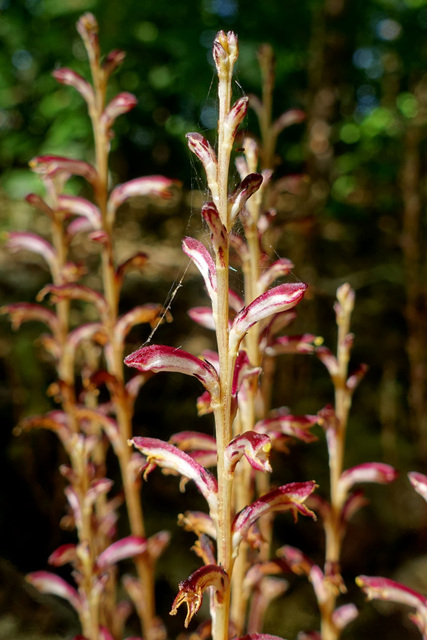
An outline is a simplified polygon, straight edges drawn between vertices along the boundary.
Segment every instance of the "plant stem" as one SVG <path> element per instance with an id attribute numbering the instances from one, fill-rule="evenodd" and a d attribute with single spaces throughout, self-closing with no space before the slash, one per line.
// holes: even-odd
<path id="1" fill-rule="evenodd" d="M 351 344 L 348 339 L 349 335 L 351 315 L 353 307 L 352 303 L 343 302 L 337 306 L 337 322 L 338 328 L 337 355 L 338 369 L 333 378 L 335 393 L 335 411 L 336 421 L 335 446 L 329 450 L 331 522 L 325 529 L 326 543 L 325 573 L 327 592 L 328 596 L 325 602 L 320 605 L 321 617 L 321 632 L 322 640 L 338 640 L 342 632 L 336 627 L 332 617 L 336 607 L 336 601 L 340 591 L 346 590 L 340 574 L 340 561 L 343 533 L 342 521 L 343 496 L 338 483 L 343 472 L 346 435 L 349 411 L 351 407 L 352 393 L 347 387 L 348 367 L 350 356 Z"/>
<path id="2" fill-rule="evenodd" d="M 94 103 L 89 111 L 93 127 L 98 178 L 98 188 L 95 195 L 101 214 L 106 239 L 101 258 L 102 278 L 107 307 L 107 312 L 103 320 L 111 355 L 107 359 L 108 372 L 115 378 L 115 387 L 111 395 L 120 436 L 121 444 L 116 451 L 120 467 L 131 535 L 145 538 L 146 533 L 138 483 L 135 482 L 130 467 L 132 451 L 127 443 L 132 434 L 132 413 L 125 387 L 123 365 L 123 350 L 115 329 L 118 318 L 119 290 L 116 277 L 112 222 L 107 215 L 108 187 L 108 160 L 109 140 L 101 119 L 105 106 L 105 98 L 106 90 L 104 74 L 97 57 L 90 58 L 95 97 Z M 134 602 L 141 621 L 142 634 L 146 640 L 160 640 L 164 635 L 161 625 L 156 620 L 155 608 L 153 567 L 147 553 L 134 557 L 134 562 L 143 594 L 139 602 Z"/>
<path id="3" fill-rule="evenodd" d="M 230 354 L 229 347 L 229 238 L 230 228 L 228 196 L 228 183 L 230 156 L 234 137 L 226 130 L 226 120 L 230 111 L 231 97 L 231 85 L 234 61 L 230 55 L 229 43 L 226 35 L 220 32 L 215 43 L 220 45 L 223 58 L 217 65 L 219 83 L 218 87 L 219 105 L 218 134 L 218 156 L 217 175 L 218 195 L 216 204 L 220 219 L 226 230 L 226 240 L 221 253 L 216 253 L 217 295 L 217 308 L 215 320 L 219 361 L 220 395 L 218 406 L 214 408 L 217 450 L 218 495 L 217 542 L 217 561 L 231 577 L 232 569 L 231 528 L 232 510 L 232 480 L 226 476 L 224 468 L 224 451 L 232 438 L 231 403 L 232 379 L 236 354 Z M 216 602 L 212 634 L 214 640 L 226 640 L 228 636 L 230 600 L 230 587 L 228 587 L 221 602 Z"/>
<path id="4" fill-rule="evenodd" d="M 86 558 L 81 567 L 82 579 L 80 587 L 85 595 L 88 607 L 79 615 L 83 634 L 89 640 L 98 640 L 100 608 L 100 595 L 94 596 L 93 584 L 95 577 L 95 562 L 99 551 L 95 533 L 92 526 L 93 512 L 92 506 L 88 507 L 86 497 L 91 482 L 88 472 L 89 467 L 83 447 L 76 439 L 80 433 L 80 426 L 76 416 L 75 386 L 73 360 L 68 357 L 67 343 L 70 321 L 70 301 L 66 299 L 60 299 L 55 304 L 58 326 L 57 340 L 59 345 L 59 357 L 57 363 L 58 376 L 61 384 L 61 401 L 71 435 L 69 440 L 65 445 L 75 477 L 72 484 L 81 510 L 81 521 L 77 528 L 79 545 L 84 551 Z M 47 183 L 53 214 L 51 229 L 53 245 L 55 249 L 57 258 L 53 273 L 53 283 L 57 286 L 63 285 L 67 259 L 67 241 L 64 226 L 64 218 L 58 204 L 58 190 L 63 186 L 53 180 Z"/>

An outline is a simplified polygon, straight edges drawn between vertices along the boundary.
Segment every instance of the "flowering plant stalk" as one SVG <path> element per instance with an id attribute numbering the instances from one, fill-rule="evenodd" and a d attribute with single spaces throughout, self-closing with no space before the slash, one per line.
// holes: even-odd
<path id="1" fill-rule="evenodd" d="M 147 257 L 140 253 L 118 265 L 113 241 L 116 209 L 132 196 L 168 197 L 173 181 L 161 176 L 139 178 L 118 186 L 110 192 L 108 185 L 108 158 L 113 125 L 117 117 L 128 112 L 136 105 L 136 97 L 123 92 L 107 103 L 106 98 L 108 78 L 124 59 L 124 52 L 114 50 L 101 61 L 97 22 L 92 14 L 87 13 L 80 18 L 77 28 L 87 51 L 92 77 L 92 84 L 69 68 L 58 68 L 53 75 L 62 84 L 71 86 L 80 93 L 87 105 L 92 124 L 95 144 L 95 164 L 52 155 L 36 157 L 30 164 L 33 170 L 40 175 L 46 188 L 46 199 L 32 193 L 27 199 L 50 218 L 52 243 L 32 233 L 11 233 L 7 243 L 12 250 L 26 249 L 43 255 L 50 268 L 53 282 L 39 293 L 39 302 L 49 295 L 54 311 L 37 304 L 21 303 L 5 307 L 16 327 L 24 320 L 37 320 L 46 323 L 51 333 L 42 340 L 55 363 L 59 381 L 50 389 L 62 409 L 23 421 L 23 427 L 44 427 L 57 432 L 71 462 L 60 469 L 70 484 L 65 490 L 71 513 L 66 522 L 76 525 L 79 543 L 62 546 L 50 556 L 49 562 L 55 566 L 72 563 L 77 590 L 56 575 L 43 571 L 30 574 L 27 579 L 39 590 L 56 594 L 68 600 L 78 613 L 84 638 L 93 640 L 122 637 L 125 620 L 130 610 L 129 603 L 116 603 L 116 562 L 133 556 L 138 577 L 125 576 L 124 583 L 140 618 L 143 637 L 156 640 L 164 636 L 163 627 L 155 615 L 153 564 L 168 541 L 169 535 L 163 531 L 147 541 L 140 499 L 140 483 L 135 461 L 127 444 L 131 431 L 134 399 L 145 378 L 138 376 L 125 385 L 123 361 L 126 336 L 132 327 L 141 323 L 158 323 L 160 305 L 144 304 L 119 317 L 120 292 L 127 270 L 144 266 Z M 70 261 L 69 251 L 72 240 L 84 233 L 100 247 L 103 291 L 97 291 L 79 282 L 86 270 Z M 113 482 L 105 478 L 107 443 L 111 445 L 119 461 L 131 535 L 115 541 L 118 497 L 108 497 Z M 96 309 L 100 320 L 72 327 L 70 317 L 72 300 L 83 301 Z M 64 189 L 70 176 L 82 176 L 93 189 L 94 202 L 67 194 Z M 111 401 L 101 404 L 98 399 L 100 385 L 107 385 Z M 75 376 L 78 365 L 82 372 L 83 391 L 77 393 Z M 83 346 L 86 354 L 82 362 L 76 359 Z"/>
<path id="2" fill-rule="evenodd" d="M 132 196 L 169 197 L 175 181 L 159 176 L 139 178 L 110 189 L 107 167 L 114 120 L 134 107 L 137 98 L 124 92 L 107 101 L 107 80 L 124 58 L 122 51 L 114 51 L 101 60 L 96 19 L 87 12 L 76 25 L 89 55 L 91 83 L 69 68 L 54 71 L 56 80 L 77 90 L 87 104 L 95 141 L 95 164 L 53 155 L 36 157 L 30 164 L 45 184 L 46 198 L 31 194 L 27 199 L 50 219 L 51 241 L 28 232 L 9 234 L 8 245 L 11 250 L 30 250 L 45 257 L 53 280 L 38 294 L 38 304 L 20 303 L 4 307 L 16 327 L 26 320 L 44 321 L 49 330 L 42 343 L 56 365 L 57 380 L 49 389 L 59 408 L 22 421 L 21 428 L 44 427 L 57 433 L 70 461 L 61 467 L 69 510 L 62 523 L 77 530 L 77 543 L 60 546 L 48 559 L 53 566 L 72 565 L 75 587 L 51 572 L 37 571 L 27 577 L 37 589 L 65 598 L 77 612 L 84 640 L 121 640 L 131 605 L 118 600 L 118 561 L 133 558 L 137 576 L 123 576 L 123 584 L 141 621 L 141 636 L 148 640 L 163 640 L 166 632 L 154 609 L 154 563 L 168 543 L 169 533 L 162 531 L 147 539 L 140 499 L 141 475 L 145 480 L 156 467 L 180 476 L 182 488 L 191 479 L 207 503 L 207 512 L 189 510 L 178 516 L 180 524 L 198 537 L 194 549 L 204 564 L 180 583 L 170 614 L 186 603 L 186 628 L 200 608 L 206 589 L 210 599 L 210 623 L 200 625 L 195 637 L 217 640 L 275 640 L 262 632 L 264 614 L 269 602 L 287 589 L 282 574 L 289 570 L 307 575 L 313 585 L 321 615 L 321 630 L 298 634 L 300 639 L 336 640 L 358 612 L 352 603 L 337 607 L 338 596 L 346 590 L 339 565 L 347 520 L 365 502 L 360 492 L 352 489 L 359 482 L 389 483 L 397 474 L 391 466 L 372 462 L 344 470 L 345 439 L 352 396 L 365 371 L 363 366 L 349 376 L 348 369 L 353 337 L 349 332 L 355 293 L 345 284 L 337 292 L 338 347 L 336 357 L 312 335 L 277 336 L 289 326 L 308 286 L 301 282 L 276 284 L 289 274 L 294 265 L 287 259 L 270 260 L 266 238 L 275 212 L 266 209 L 273 170 L 276 138 L 283 128 L 304 118 L 302 112 L 291 109 L 272 123 L 273 56 L 268 46 L 262 50 L 263 100 L 251 99 L 260 120 L 262 144 L 259 149 L 251 137 L 244 140 L 245 156 L 236 160 L 241 182 L 232 189 L 229 180 L 231 155 L 238 130 L 248 110 L 248 97 L 232 100 L 233 69 L 238 57 L 238 40 L 234 33 L 218 32 L 212 49 L 219 84 L 218 151 L 199 132 L 186 135 L 189 147 L 202 163 L 211 197 L 201 210 L 210 235 L 209 247 L 191 236 L 183 239 L 183 250 L 202 275 L 211 306 L 189 310 L 192 318 L 215 332 L 217 350 L 197 356 L 172 346 L 149 344 L 125 357 L 127 333 L 138 323 L 156 326 L 167 316 L 159 305 L 143 304 L 120 316 L 119 303 L 126 271 L 144 266 L 148 257 L 140 253 L 118 264 L 114 235 L 116 210 Z M 198 378 L 205 390 L 198 400 L 199 413 L 213 414 L 215 437 L 188 430 L 173 434 L 168 442 L 152 437 L 131 436 L 134 402 L 140 387 L 153 373 L 180 372 Z M 315 353 L 327 367 L 334 386 L 336 403 L 315 415 L 292 416 L 283 408 L 271 411 L 272 358 L 281 353 Z M 329 457 L 330 498 L 314 495 L 315 481 L 296 482 L 276 487 L 269 482 L 271 448 L 284 451 L 290 437 L 309 443 L 315 439 L 310 430 L 318 421 L 325 430 Z M 272 516 L 284 511 L 322 519 L 326 538 L 326 558 L 322 569 L 296 548 L 285 546 L 271 557 Z M 392 599 L 415 607 L 414 621 L 427 639 L 427 599 L 389 579 L 360 576 L 358 582 L 371 598 Z M 86 268 L 72 261 L 72 243 L 77 236 L 99 247 L 101 290 L 85 285 Z M 117 540 L 116 524 L 121 498 L 107 477 L 107 453 L 110 446 L 117 457 L 129 523 L 129 535 Z M 229 272 L 233 251 L 243 271 L 244 299 L 230 288 Z M 93 201 L 67 193 L 69 177 L 81 176 L 93 190 Z M 427 500 L 427 477 L 412 472 L 410 479 L 416 490 Z M 98 319 L 76 323 L 76 302 Z M 127 382 L 122 360 L 137 372 Z M 236 222 L 243 228 L 244 238 L 235 232 Z M 260 384 L 260 375 L 267 364 L 268 374 Z M 108 389 L 108 399 L 103 402 L 100 390 Z M 258 152 L 263 170 L 258 174 Z M 52 309 L 41 303 L 49 299 Z"/>
<path id="3" fill-rule="evenodd" d="M 397 475 L 395 469 L 389 465 L 376 462 L 363 463 L 348 469 L 344 469 L 345 446 L 349 412 L 351 408 L 353 393 L 367 370 L 365 365 L 360 366 L 350 375 L 348 369 L 353 341 L 353 336 L 350 332 L 350 324 L 355 298 L 354 292 L 347 283 L 338 288 L 335 310 L 338 329 L 337 352 L 336 357 L 327 347 L 321 346 L 316 347 L 316 354 L 326 367 L 333 383 L 335 394 L 335 406 L 329 406 L 319 412 L 319 423 L 325 430 L 329 461 L 330 495 L 329 500 L 317 495 L 310 497 L 310 505 L 320 516 L 324 527 L 326 546 L 325 562 L 323 569 L 316 564 L 299 550 L 289 546 L 285 546 L 278 550 L 278 555 L 285 560 L 293 572 L 308 577 L 313 586 L 321 615 L 321 630 L 300 634 L 300 640 L 338 640 L 344 629 L 358 614 L 357 608 L 351 603 L 336 607 L 338 595 L 347 591 L 341 575 L 340 561 L 343 541 L 348 521 L 360 507 L 367 503 L 361 491 L 353 488 L 360 483 L 371 482 L 385 484 L 393 481 Z"/>
<path id="4" fill-rule="evenodd" d="M 278 316 L 294 308 L 303 297 L 306 287 L 303 283 L 281 284 L 269 289 L 274 280 L 288 271 L 288 265 L 273 266 L 264 276 L 258 293 L 253 291 L 244 302 L 229 287 L 230 246 L 239 242 L 232 229 L 238 217 L 246 227 L 250 198 L 262 190 L 268 176 L 253 172 L 244 174 L 239 185 L 230 194 L 229 181 L 230 156 L 237 130 L 247 111 L 248 99 L 244 96 L 231 105 L 233 67 L 238 57 L 238 42 L 234 33 L 219 32 L 214 42 L 213 53 L 218 79 L 219 112 L 218 125 L 218 152 L 198 133 L 187 134 L 189 146 L 203 164 L 212 200 L 203 206 L 202 215 L 210 231 L 212 256 L 204 244 L 193 238 L 184 238 L 183 249 L 201 272 L 212 307 L 193 310 L 192 316 L 204 325 L 215 329 L 218 353 L 209 352 L 201 358 L 172 347 L 154 345 L 143 347 L 127 357 L 124 362 L 142 372 L 177 371 L 198 377 L 206 389 L 198 404 L 204 411 L 213 413 L 215 424 L 215 440 L 189 432 L 174 434 L 169 444 L 153 438 L 134 438 L 130 441 L 146 458 L 145 476 L 156 466 L 166 468 L 194 481 L 207 502 L 210 514 L 188 512 L 180 517 L 183 524 L 198 535 L 197 551 L 205 564 L 182 583 L 171 612 L 175 614 L 182 603 L 187 605 L 186 627 L 200 607 L 204 590 L 210 587 L 210 606 L 213 640 L 225 640 L 230 636 L 242 633 L 242 622 L 229 617 L 234 566 L 243 544 L 259 547 L 261 540 L 255 526 L 260 517 L 273 512 L 290 510 L 295 514 L 314 515 L 302 504 L 315 488 L 313 481 L 285 485 L 272 490 L 251 502 L 247 500 L 247 491 L 237 474 L 245 458 L 253 470 L 265 473 L 271 471 L 268 456 L 271 446 L 269 434 L 253 430 L 254 421 L 245 422 L 239 414 L 247 385 L 256 388 L 261 362 L 252 362 L 244 342 L 249 332 L 258 325 L 260 335 L 270 335 L 271 325 Z M 217 469 L 216 477 L 199 463 L 201 458 L 207 466 L 215 464 Z M 216 540 L 215 552 L 209 538 Z"/>
<path id="5" fill-rule="evenodd" d="M 290 260 L 283 258 L 272 261 L 271 233 L 276 211 L 270 207 L 276 186 L 272 179 L 276 160 L 275 156 L 277 137 L 286 127 L 304 120 L 304 112 L 295 108 L 282 113 L 274 122 L 272 117 L 273 93 L 275 78 L 275 61 L 272 48 L 266 44 L 257 51 L 262 79 L 262 100 L 255 96 L 250 96 L 249 102 L 258 117 L 261 136 L 259 144 L 251 135 L 243 139 L 244 156 L 236 157 L 236 165 L 242 181 L 258 171 L 258 164 L 262 167 L 263 182 L 259 190 L 247 201 L 244 214 L 241 218 L 244 231 L 244 239 L 236 234 L 231 236 L 231 243 L 242 269 L 244 280 L 244 300 L 247 305 L 264 292 L 275 279 L 287 277 L 294 266 Z M 285 441 L 291 437 L 308 442 L 316 438 L 308 431 L 317 421 L 317 416 L 291 416 L 286 408 L 275 409 L 270 415 L 276 356 L 280 353 L 313 353 L 315 337 L 311 335 L 277 337 L 278 333 L 290 325 L 296 315 L 293 309 L 281 313 L 263 330 L 257 322 L 244 337 L 243 345 L 250 361 L 254 366 L 262 369 L 262 379 L 259 385 L 256 375 L 246 379 L 239 397 L 239 410 L 236 420 L 235 431 L 245 432 L 253 430 L 269 435 L 273 448 L 285 450 Z M 271 514 L 260 519 L 259 526 L 263 542 L 260 553 L 258 580 L 256 584 L 246 578 L 251 550 L 249 545 L 242 543 L 233 576 L 232 617 L 238 633 L 243 631 L 248 603 L 252 590 L 253 594 L 247 628 L 250 633 L 262 630 L 263 615 L 271 600 L 281 595 L 286 589 L 286 582 L 276 576 L 272 577 L 267 573 L 276 573 L 279 568 L 270 562 L 273 518 Z M 251 481 L 251 469 L 242 465 L 236 469 L 236 505 L 239 509 L 270 490 L 269 474 L 256 473 L 255 483 Z"/>

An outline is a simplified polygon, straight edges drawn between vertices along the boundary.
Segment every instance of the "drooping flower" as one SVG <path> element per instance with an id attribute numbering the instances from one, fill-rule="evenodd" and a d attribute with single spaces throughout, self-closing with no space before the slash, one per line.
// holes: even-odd
<path id="1" fill-rule="evenodd" d="M 68 601 L 77 612 L 80 612 L 83 604 L 80 596 L 75 588 L 73 587 L 62 578 L 52 573 L 45 571 L 37 571 L 27 575 L 26 580 L 36 588 L 39 592 L 56 595 Z"/>
<path id="2" fill-rule="evenodd" d="M 197 569 L 189 578 L 179 583 L 179 591 L 173 603 L 170 614 L 175 615 L 181 604 L 185 603 L 187 606 L 187 613 L 184 625 L 187 628 L 192 618 L 200 608 L 203 598 L 203 593 L 207 588 L 212 587 L 215 592 L 215 597 L 217 601 L 222 602 L 224 593 L 228 587 L 229 579 L 227 574 L 222 567 L 215 565 L 207 565 Z"/>
<path id="3" fill-rule="evenodd" d="M 415 609 L 415 614 L 410 614 L 410 619 L 418 628 L 422 634 L 424 640 L 427 638 L 427 598 L 413 589 L 411 589 L 400 583 L 390 579 L 381 577 L 373 577 L 361 575 L 356 578 L 356 582 L 362 589 L 367 596 L 369 600 L 375 599 L 395 602 L 409 606 Z"/>
<path id="4" fill-rule="evenodd" d="M 420 495 L 427 501 L 427 476 L 421 473 L 413 471 L 408 474 L 408 477 L 412 485 L 416 492 Z"/>
<path id="5" fill-rule="evenodd" d="M 239 546 L 241 541 L 248 533 L 252 525 L 262 516 L 268 513 L 279 512 L 290 510 L 293 512 L 294 516 L 298 513 L 315 518 L 315 514 L 306 507 L 303 503 L 315 489 L 317 485 L 314 481 L 308 481 L 306 482 L 296 482 L 281 486 L 276 489 L 269 492 L 245 508 L 236 515 L 232 525 L 232 536 L 234 555 L 237 555 Z"/>
<path id="6" fill-rule="evenodd" d="M 219 390 L 219 382 L 218 375 L 213 366 L 208 362 L 180 349 L 164 345 L 152 345 L 141 348 L 127 356 L 124 361 L 128 366 L 133 367 L 142 372 L 151 371 L 155 373 L 163 371 L 178 372 L 193 376 L 199 379 L 212 396 L 217 397 Z"/>
<path id="7" fill-rule="evenodd" d="M 186 237 L 183 241 L 183 251 L 192 260 L 199 270 L 204 280 L 207 291 L 212 302 L 213 309 L 216 309 L 217 289 L 217 280 L 215 263 L 205 246 L 199 241 L 190 237 Z"/>
<path id="8" fill-rule="evenodd" d="M 227 446 L 224 453 L 225 461 L 225 472 L 228 477 L 232 477 L 235 468 L 240 459 L 244 456 L 254 470 L 266 472 L 271 472 L 272 470 L 269 460 L 269 453 L 271 449 L 271 444 L 270 439 L 267 435 L 257 433 L 254 431 L 248 431 L 235 437 Z"/>
<path id="9" fill-rule="evenodd" d="M 273 288 L 262 294 L 237 314 L 232 324 L 230 332 L 230 350 L 237 349 L 242 339 L 249 329 L 255 324 L 274 314 L 279 313 L 294 307 L 301 301 L 308 286 L 301 283 L 284 283 Z"/>
<path id="10" fill-rule="evenodd" d="M 148 463 L 147 469 L 150 470 L 153 464 L 173 471 L 189 479 L 193 480 L 200 491 L 207 501 L 210 509 L 211 516 L 215 517 L 217 510 L 217 482 L 214 476 L 191 457 L 187 454 L 171 444 L 155 438 L 141 437 L 135 437 L 128 442 L 132 444 L 147 457 Z"/>

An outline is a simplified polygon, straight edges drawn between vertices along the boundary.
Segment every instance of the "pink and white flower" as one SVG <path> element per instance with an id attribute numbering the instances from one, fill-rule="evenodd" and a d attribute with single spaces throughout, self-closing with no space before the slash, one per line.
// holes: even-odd
<path id="1" fill-rule="evenodd" d="M 210 509 L 211 516 L 215 518 L 217 511 L 217 482 L 214 476 L 198 463 L 190 456 L 173 445 L 158 439 L 145 437 L 135 437 L 128 442 L 133 445 L 146 456 L 148 462 L 147 471 L 151 470 L 153 466 L 157 466 L 171 470 L 189 479 L 194 481 L 199 490 L 207 501 Z"/>
<path id="2" fill-rule="evenodd" d="M 124 361 L 128 366 L 133 367 L 142 372 L 151 371 L 155 373 L 165 371 L 174 372 L 178 372 L 193 376 L 200 380 L 205 387 L 213 397 L 217 397 L 219 392 L 219 380 L 218 375 L 214 367 L 208 362 L 180 349 L 163 345 L 150 345 L 152 346 L 143 347 L 127 356 Z"/>

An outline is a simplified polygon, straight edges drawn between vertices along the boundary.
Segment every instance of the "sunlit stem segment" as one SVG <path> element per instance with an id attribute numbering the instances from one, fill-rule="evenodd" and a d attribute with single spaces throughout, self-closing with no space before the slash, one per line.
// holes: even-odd
<path id="1" fill-rule="evenodd" d="M 228 198 L 228 181 L 230 156 L 235 133 L 227 125 L 227 117 L 230 111 L 233 67 L 238 55 L 237 37 L 232 33 L 219 32 L 214 43 L 213 53 L 218 75 L 219 84 L 218 88 L 219 102 L 217 179 L 218 191 L 216 204 L 221 221 L 226 230 L 226 240 L 221 252 L 216 254 L 217 292 L 217 307 L 215 320 L 219 360 L 220 382 L 220 396 L 218 406 L 214 408 L 217 444 L 218 484 L 218 510 L 217 527 L 218 563 L 231 576 L 232 569 L 231 536 L 232 501 L 232 483 L 224 471 L 224 450 L 232 438 L 231 403 L 232 378 L 236 354 L 229 353 L 229 293 L 229 233 L 231 229 Z M 228 636 L 230 595 L 230 590 L 228 586 L 222 601 L 216 603 L 213 624 L 213 640 L 226 640 Z"/>
<path id="2" fill-rule="evenodd" d="M 263 107 L 260 119 L 260 124 L 262 143 L 262 169 L 269 169 L 274 167 L 274 157 L 277 137 L 272 126 L 273 91 L 275 82 L 275 62 L 273 50 L 270 45 L 265 44 L 261 48 L 258 56 L 262 77 L 262 101 Z"/>
<path id="3" fill-rule="evenodd" d="M 331 515 L 331 525 L 326 528 L 326 547 L 325 574 L 329 579 L 327 586 L 328 597 L 321 607 L 321 634 L 322 640 L 338 640 L 341 633 L 332 619 L 340 589 L 344 588 L 340 574 L 340 560 L 342 544 L 342 528 L 341 524 L 342 494 L 339 490 L 339 481 L 343 470 L 346 435 L 349 411 L 351 407 L 352 397 L 352 391 L 347 387 L 348 370 L 351 348 L 351 342 L 349 336 L 351 316 L 354 306 L 354 293 L 348 285 L 343 285 L 337 292 L 336 316 L 338 329 L 337 352 L 337 372 L 332 378 L 335 391 L 336 438 L 333 450 L 329 449 L 330 485 Z"/>
<path id="4" fill-rule="evenodd" d="M 257 223 L 260 212 L 261 199 L 260 194 L 256 192 L 245 205 L 249 214 L 249 221 L 245 227 L 245 235 L 248 247 L 247 259 L 243 263 L 245 305 L 249 304 L 261 293 L 258 286 L 260 271 L 260 249 Z M 231 616 L 238 635 L 242 635 L 244 631 L 247 605 L 247 593 L 244 587 L 244 579 L 249 565 L 248 554 L 249 549 L 246 542 L 241 542 L 239 554 L 236 560 L 232 580 Z M 252 502 L 254 498 L 251 486 L 251 470 L 248 464 L 239 464 L 235 472 L 235 486 L 234 493 L 236 510 L 239 511 Z M 238 431 L 244 432 L 253 430 L 257 418 L 256 411 L 256 398 L 258 390 L 257 383 L 253 381 L 247 381 L 246 395 L 248 399 L 243 413 L 236 422 L 235 436 Z M 255 324 L 249 331 L 243 340 L 251 365 L 260 367 L 261 361 L 261 355 L 259 347 L 259 325 Z M 247 150 L 245 141 L 246 168 L 248 174 L 257 172 L 256 153 L 251 153 Z M 241 174 L 241 179 L 247 177 Z M 268 490 L 268 479 L 267 481 L 266 490 Z"/>
<path id="5" fill-rule="evenodd" d="M 122 444 L 117 450 L 122 478 L 131 533 L 135 536 L 145 537 L 144 521 L 138 487 L 130 473 L 130 459 L 133 451 L 126 444 L 132 433 L 132 411 L 126 396 L 124 381 L 122 347 L 115 330 L 118 317 L 118 308 L 120 292 L 115 273 L 115 264 L 112 221 L 107 214 L 108 182 L 109 132 L 102 117 L 106 104 L 106 88 L 108 76 L 101 65 L 97 37 L 97 33 L 90 34 L 91 25 L 87 25 L 85 42 L 91 67 L 94 92 L 94 99 L 88 106 L 94 134 L 96 165 L 98 176 L 98 184 L 95 195 L 101 214 L 105 240 L 102 253 L 102 275 L 105 297 L 107 301 L 107 311 L 103 320 L 110 347 L 110 356 L 107 362 L 109 373 L 115 377 L 116 389 L 112 397 Z M 157 623 L 155 613 L 154 584 L 153 569 L 147 555 L 135 556 L 134 560 L 139 579 L 145 596 L 136 610 L 141 620 L 142 634 L 146 640 L 158 640 L 163 637 L 161 626 Z"/>

